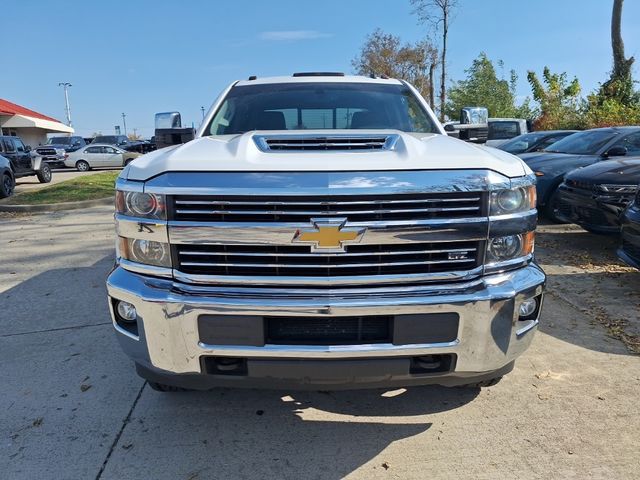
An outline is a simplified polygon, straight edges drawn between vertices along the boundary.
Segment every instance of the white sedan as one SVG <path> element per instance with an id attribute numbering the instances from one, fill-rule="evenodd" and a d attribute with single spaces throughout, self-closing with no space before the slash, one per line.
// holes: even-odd
<path id="1" fill-rule="evenodd" d="M 105 144 L 91 144 L 69 154 L 64 162 L 65 166 L 75 168 L 79 171 L 87 171 L 93 168 L 112 167 L 123 167 L 141 154 L 134 152 L 128 152 L 116 146 Z"/>

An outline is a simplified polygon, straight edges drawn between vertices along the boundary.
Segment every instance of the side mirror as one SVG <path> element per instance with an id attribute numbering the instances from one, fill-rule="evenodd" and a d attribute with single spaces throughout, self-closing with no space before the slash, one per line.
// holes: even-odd
<path id="1" fill-rule="evenodd" d="M 620 156 L 625 156 L 627 153 L 627 148 L 622 146 L 613 146 L 601 156 L 605 158 Z"/>
<path id="2" fill-rule="evenodd" d="M 31 146 L 27 145 L 25 145 L 25 150 L 26 152 L 30 152 L 32 150 Z"/>
<path id="3" fill-rule="evenodd" d="M 155 114 L 155 136 L 156 144 L 158 149 L 173 145 L 183 144 L 195 138 L 195 130 L 191 127 L 182 127 L 180 113 L 176 112 L 165 112 Z"/>
<path id="4" fill-rule="evenodd" d="M 455 128 L 453 124 L 449 123 L 444 126 L 444 130 L 448 132 L 454 132 L 455 130 Z"/>
<path id="5" fill-rule="evenodd" d="M 455 129 L 459 131 L 459 137 L 460 139 L 468 142 L 482 144 L 486 143 L 488 136 L 488 109 L 484 107 L 465 107 L 461 109 L 460 116 L 460 124 L 456 125 Z"/>

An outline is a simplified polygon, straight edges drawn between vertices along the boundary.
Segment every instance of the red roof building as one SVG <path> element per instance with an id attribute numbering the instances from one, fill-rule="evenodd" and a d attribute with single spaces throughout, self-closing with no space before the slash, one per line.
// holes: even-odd
<path id="1" fill-rule="evenodd" d="M 33 147 L 46 142 L 47 138 L 47 134 L 52 133 L 73 134 L 75 129 L 62 123 L 56 119 L 22 106 L 0 98 L 0 135 L 11 135 L 21 137 L 24 143 Z"/>

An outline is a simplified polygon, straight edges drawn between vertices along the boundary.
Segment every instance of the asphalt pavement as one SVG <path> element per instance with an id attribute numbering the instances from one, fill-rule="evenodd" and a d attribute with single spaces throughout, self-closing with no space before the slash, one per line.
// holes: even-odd
<path id="1" fill-rule="evenodd" d="M 0 479 L 339 479 L 464 479 L 560 479 L 571 478 L 636 479 L 640 470 L 640 419 L 637 400 L 640 389 L 640 357 L 621 341 L 620 331 L 629 332 L 627 344 L 640 323 L 639 273 L 619 265 L 612 253 L 616 241 L 567 226 L 543 226 L 539 236 L 538 257 L 551 276 L 540 328 L 530 350 L 517 361 L 515 370 L 496 386 L 484 389 L 449 389 L 437 387 L 341 392 L 308 392 L 217 389 L 209 392 L 166 394 L 153 391 L 135 374 L 132 362 L 120 351 L 108 317 L 104 280 L 113 263 L 113 210 L 109 207 L 28 216 L 0 215 L 0 386 Z"/>

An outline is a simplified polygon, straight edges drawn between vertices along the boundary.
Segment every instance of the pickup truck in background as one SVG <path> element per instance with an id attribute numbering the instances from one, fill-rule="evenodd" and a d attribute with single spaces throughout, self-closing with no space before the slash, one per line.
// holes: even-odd
<path id="1" fill-rule="evenodd" d="M 35 148 L 35 152 L 45 160 L 51 166 L 62 166 L 68 154 L 78 150 L 86 145 L 84 138 L 80 136 L 58 136 L 49 138 L 45 145 L 41 145 Z"/>
<path id="2" fill-rule="evenodd" d="M 486 143 L 487 146 L 496 147 L 509 140 L 515 137 L 532 131 L 531 125 L 530 121 L 524 119 L 508 118 L 488 118 L 488 135 Z"/>
<path id="3" fill-rule="evenodd" d="M 183 132 L 165 136 L 181 142 L 142 156 L 123 170 L 116 182 L 116 265 L 107 280 L 108 302 L 116 336 L 138 371 L 155 390 L 208 389 L 216 386 L 326 389 L 426 385 L 491 386 L 512 369 L 515 361 L 528 347 L 538 326 L 546 277 L 535 261 L 535 176 L 522 160 L 508 153 L 448 137 L 426 102 L 412 85 L 400 80 L 327 73 L 302 73 L 291 76 L 249 79 L 232 83 L 213 105 L 192 141 Z M 178 120 L 163 127 L 177 129 Z"/>
<path id="4" fill-rule="evenodd" d="M 52 178 L 52 173 L 50 165 L 41 156 L 34 154 L 29 146 L 24 145 L 20 137 L 14 136 L 0 136 L 0 155 L 6 159 L 11 173 L 7 174 L 7 166 L 3 164 L 2 192 L 0 196 L 5 197 L 12 194 L 16 179 L 23 177 L 35 175 L 41 183 L 49 183 Z M 9 175 L 12 179 L 8 179 Z"/>

